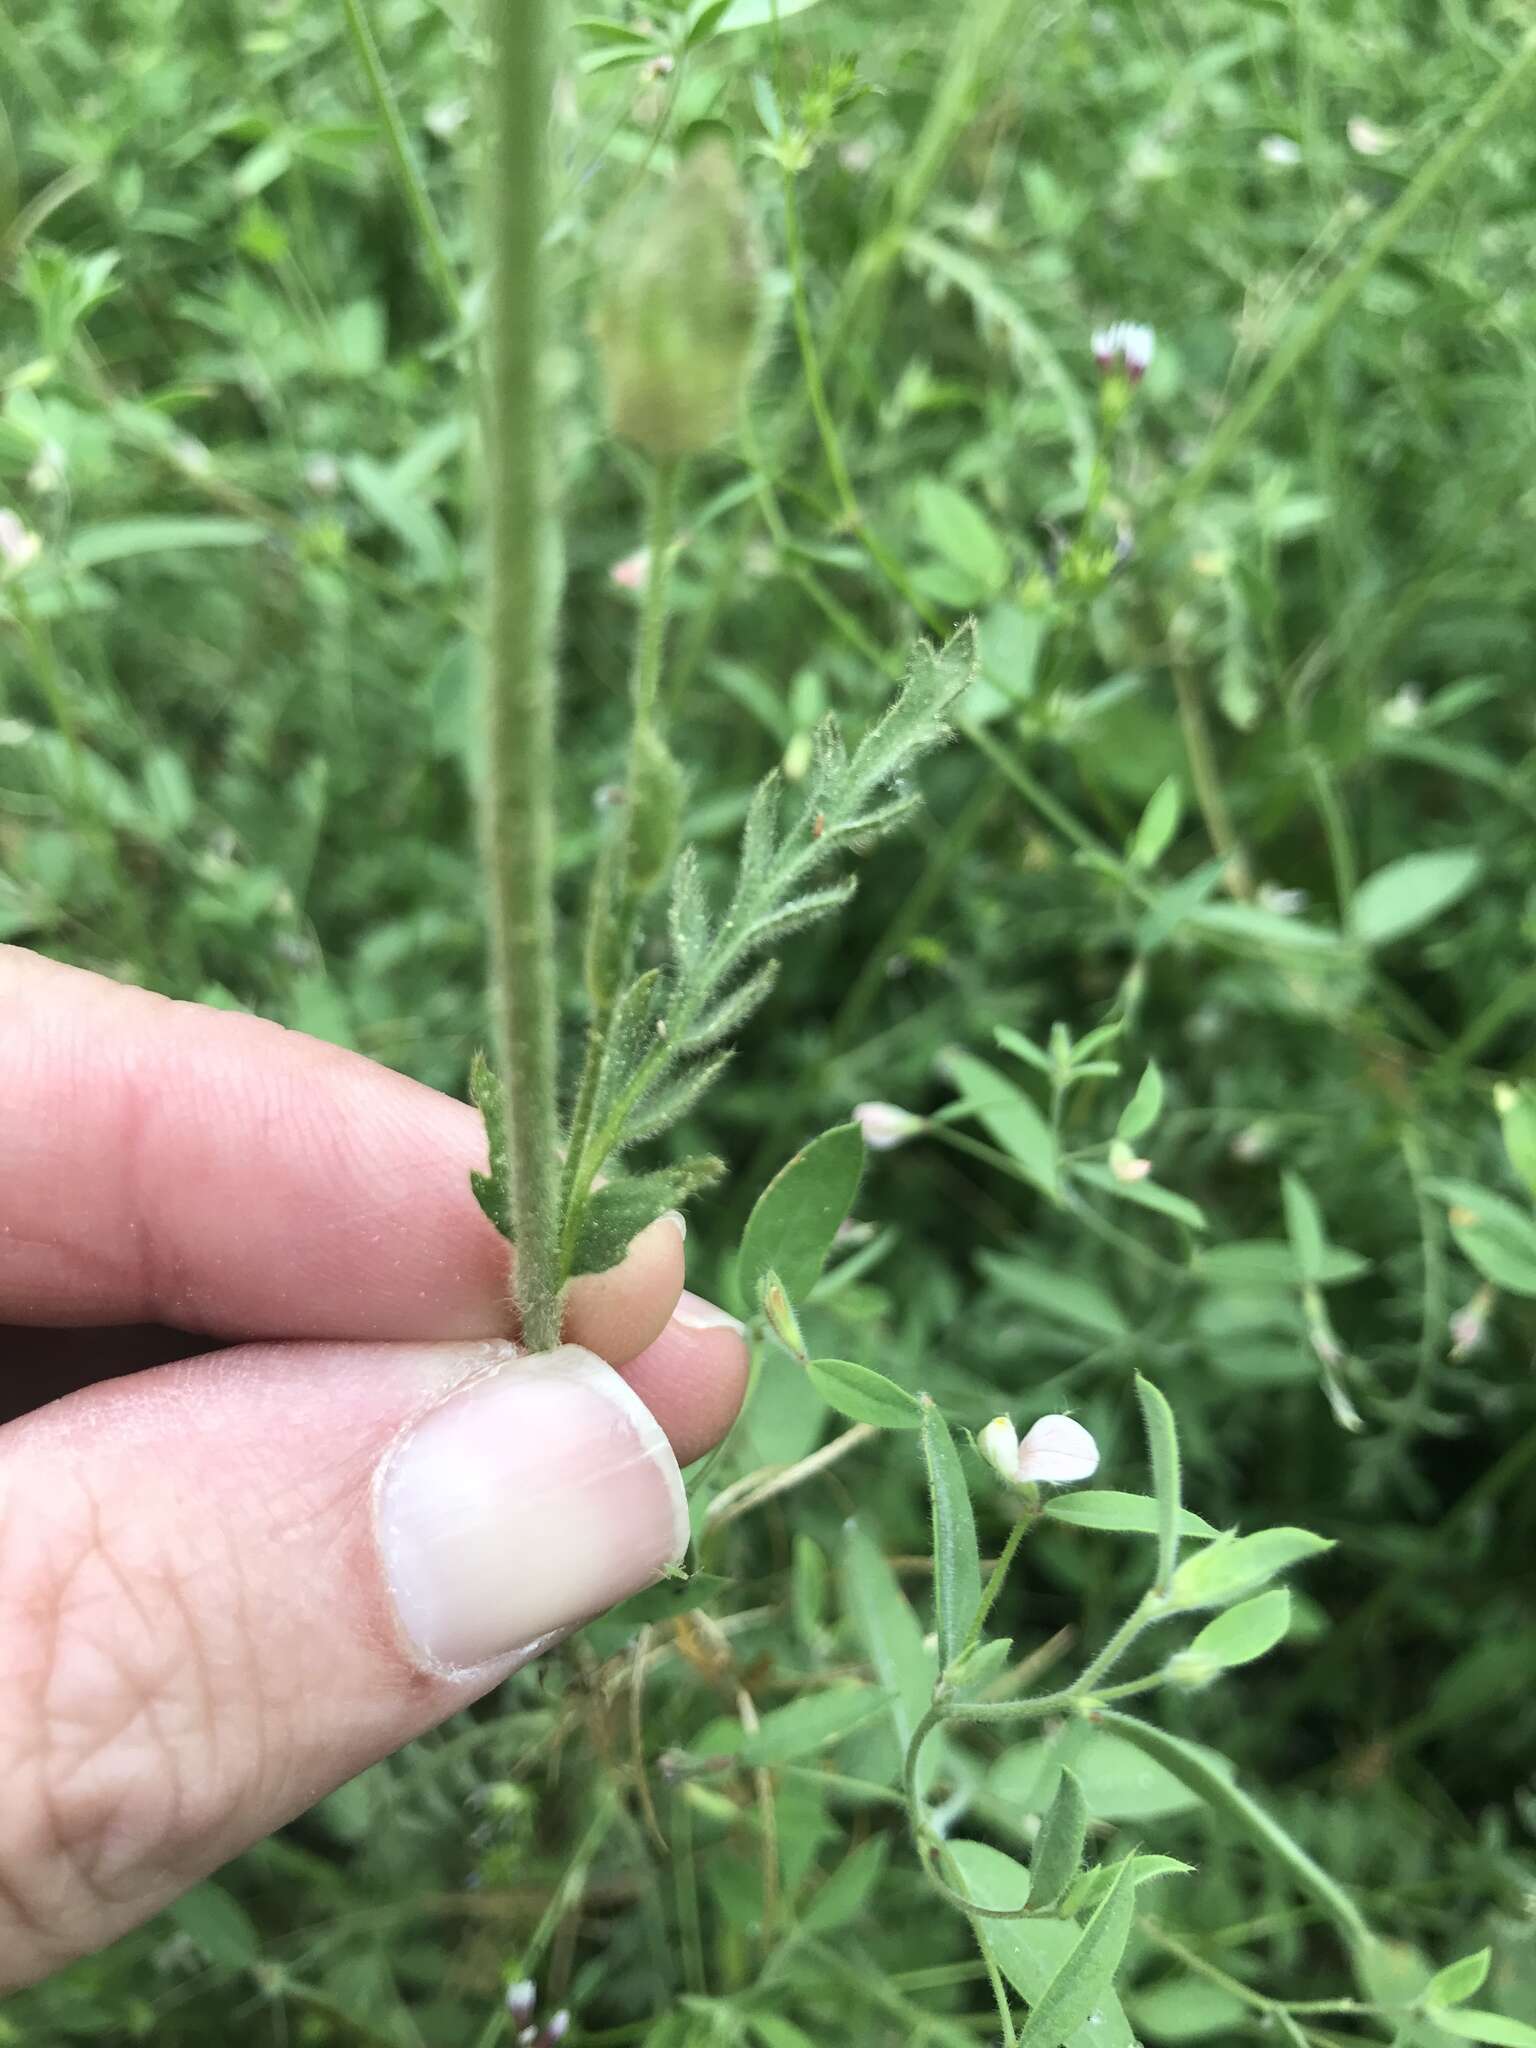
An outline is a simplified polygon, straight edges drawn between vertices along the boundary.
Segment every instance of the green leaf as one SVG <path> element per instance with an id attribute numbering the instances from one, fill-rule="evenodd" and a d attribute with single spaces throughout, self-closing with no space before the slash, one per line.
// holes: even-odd
<path id="1" fill-rule="evenodd" d="M 1176 1424 L 1171 1407 L 1159 1389 L 1138 1373 L 1135 1384 L 1148 1444 L 1150 1465 L 1157 1510 L 1158 1563 L 1153 1586 L 1159 1591 L 1166 1591 L 1175 1574 L 1181 1530 L 1181 1466 Z"/>
<path id="2" fill-rule="evenodd" d="M 1130 850 L 1130 864 L 1143 871 L 1154 868 L 1169 848 L 1177 832 L 1182 812 L 1182 791 L 1177 777 L 1169 777 L 1157 789 L 1148 803 L 1133 838 Z"/>
<path id="3" fill-rule="evenodd" d="M 1491 2048 L 1536 2048 L 1536 2026 L 1503 2017 L 1491 2012 L 1464 2008 L 1453 2010 L 1437 2010 L 1433 2016 L 1435 2025 L 1458 2038 L 1491 2045 Z"/>
<path id="4" fill-rule="evenodd" d="M 1222 1537 L 1180 1565 L 1167 1592 L 1169 1611 L 1184 1611 L 1231 1603 L 1261 1588 L 1278 1573 L 1303 1560 L 1335 1547 L 1331 1541 L 1299 1528 L 1281 1527 L 1238 1538 Z"/>
<path id="5" fill-rule="evenodd" d="M 1494 1091 L 1506 1153 L 1515 1172 L 1532 1195 L 1536 1197 L 1536 1089 L 1528 1081 L 1516 1087 L 1502 1087 Z"/>
<path id="6" fill-rule="evenodd" d="M 1201 1795 L 1191 1791 L 1184 1781 L 1129 1742 L 1100 1728 L 1083 1725 L 1070 1765 L 1079 1778 L 1091 1815 L 1098 1820 L 1141 1823 L 1164 1819 L 1198 1807 Z M 1057 1754 L 1066 1744 L 1034 1740 L 1011 1747 L 994 1765 L 987 1782 L 995 1813 L 1038 1812 L 1052 1794 L 1061 1763 Z M 1230 1771 L 1230 1764 L 1215 1752 L 1201 1751 L 1212 1770 Z"/>
<path id="7" fill-rule="evenodd" d="M 1319 1286 L 1326 1266 L 1327 1239 L 1325 1227 L 1317 1202 L 1305 1180 L 1293 1171 L 1282 1175 L 1282 1198 L 1288 1236 L 1302 1280 L 1306 1285 Z"/>
<path id="8" fill-rule="evenodd" d="M 1110 1988 L 1124 1954 L 1133 1919 L 1135 1890 L 1129 1857 L 1122 1862 L 1109 1891 L 1084 1926 L 1077 1941 L 1034 2005 L 1020 2034 L 1018 2048 L 1060 2048 L 1077 2028 L 1085 2024 Z"/>
<path id="9" fill-rule="evenodd" d="M 1187 1649 L 1178 1653 L 1169 1666 L 1183 1682 L 1200 1682 L 1217 1672 L 1259 1659 L 1284 1638 L 1291 1623 L 1291 1597 L 1284 1587 L 1258 1594 L 1219 1615 L 1201 1629 Z"/>
<path id="10" fill-rule="evenodd" d="M 1164 1098 L 1164 1086 L 1161 1073 L 1155 1061 L 1149 1061 L 1134 1095 L 1119 1117 L 1116 1128 L 1116 1136 L 1128 1142 L 1135 1140 L 1153 1128 L 1161 1112 Z"/>
<path id="11" fill-rule="evenodd" d="M 1413 854 L 1394 860 L 1366 879 L 1355 893 L 1350 922 L 1351 933 L 1364 945 L 1374 947 L 1391 944 L 1435 918 L 1466 895 L 1481 874 L 1481 858 L 1474 850 L 1465 848 Z"/>
<path id="12" fill-rule="evenodd" d="M 607 1271 L 621 1263 L 635 1237 L 657 1218 L 682 1205 L 690 1196 L 720 1179 L 724 1170 L 721 1160 L 706 1156 L 685 1160 L 645 1174 L 617 1177 L 592 1190 L 586 1201 L 572 1259 L 572 1277 Z"/>
<path id="13" fill-rule="evenodd" d="M 1021 1256 L 981 1252 L 977 1262 L 990 1281 L 1005 1293 L 1052 1318 L 1112 1340 L 1128 1336 L 1130 1326 L 1105 1289 L 1077 1274 L 1058 1271 Z"/>
<path id="14" fill-rule="evenodd" d="M 821 0 L 733 0 L 733 4 L 717 27 L 717 33 L 769 25 L 807 11 L 819 4 Z"/>
<path id="15" fill-rule="evenodd" d="M 1000 1048 L 1010 1052 L 1048 1077 L 1054 1076 L 1055 1068 L 1049 1055 L 1025 1036 L 1007 1026 L 997 1026 L 994 1031 L 994 1039 Z"/>
<path id="16" fill-rule="evenodd" d="M 1047 1122 L 1031 1098 L 1003 1074 L 979 1058 L 958 1050 L 945 1055 L 943 1066 L 960 1091 L 964 1109 L 976 1117 L 991 1136 L 1033 1182 L 1054 1199 L 1059 1198 L 1057 1144 Z"/>
<path id="17" fill-rule="evenodd" d="M 1062 1910 L 1073 1917 L 1095 1907 L 1105 1897 L 1116 1877 L 1118 1866 L 1101 1866 L 1084 1873 L 1069 1893 Z M 1191 1874 L 1194 1866 L 1163 1854 L 1133 1854 L 1129 1859 L 1131 1884 L 1133 1889 L 1166 1876 Z"/>
<path id="18" fill-rule="evenodd" d="M 889 1854 L 890 1836 L 877 1833 L 854 1849 L 820 1887 L 799 1917 L 799 1929 L 804 1933 L 818 1935 L 830 1934 L 858 1917 L 877 1888 Z"/>
<path id="19" fill-rule="evenodd" d="M 931 1502 L 937 1632 L 940 1669 L 947 1669 L 960 1652 L 980 1603 L 982 1588 L 978 1545 L 969 1488 L 947 1424 L 930 1397 L 921 1397 L 922 1443 Z"/>
<path id="20" fill-rule="evenodd" d="M 1445 2007 L 1459 2004 L 1480 1990 L 1488 1975 L 1492 1956 L 1491 1948 L 1485 1948 L 1463 1957 L 1437 1971 L 1422 1994 L 1423 2002 L 1430 2007 Z"/>
<path id="21" fill-rule="evenodd" d="M 1119 1181 L 1108 1168 L 1093 1162 L 1082 1162 L 1072 1168 L 1075 1177 L 1118 1199 L 1162 1214 L 1191 1230 L 1202 1231 L 1210 1227 L 1200 1207 L 1187 1198 L 1163 1187 L 1153 1180 Z"/>
<path id="22" fill-rule="evenodd" d="M 810 1361 L 805 1368 L 810 1380 L 827 1404 L 850 1420 L 890 1429 L 916 1429 L 922 1425 L 922 1410 L 916 1398 L 891 1380 L 869 1368 L 853 1362 L 827 1359 Z"/>
<path id="23" fill-rule="evenodd" d="M 1035 1910 L 1047 1910 L 1058 1902 L 1077 1875 L 1086 1841 L 1089 1814 L 1080 1782 L 1069 1769 L 1062 1769 L 1056 1792 L 1042 1823 L 1031 1861 L 1031 1880 L 1028 1903 Z"/>
<path id="24" fill-rule="evenodd" d="M 1053 1919 L 978 1919 L 975 1932 L 980 1946 L 1024 2001 L 1036 2006 L 1073 1951 L 1080 1936 L 1071 1922 Z M 945 1860 L 953 1883 L 974 1900 L 995 1907 L 1018 1909 L 1026 1906 L 1030 1882 L 1029 1873 L 1014 1859 L 986 1843 L 958 1839 L 946 1845 Z M 1069 2048 L 1134 2048 L 1133 2036 L 1112 1987 L 1096 2002 L 1097 2024 L 1091 2014 L 1068 2038 Z"/>
<path id="25" fill-rule="evenodd" d="M 1213 2039 L 1225 2044 L 1241 2037 L 1241 2024 L 1251 2011 L 1244 2002 L 1218 1985 L 1190 1976 L 1173 1976 L 1135 1993 L 1130 2010 L 1138 2030 L 1160 2043 L 1176 2044 Z"/>
<path id="26" fill-rule="evenodd" d="M 1247 1292 L 1288 1289 L 1306 1284 L 1294 1248 L 1287 1240 L 1253 1239 L 1211 1248 L 1199 1253 L 1194 1264 L 1195 1276 L 1207 1284 Z M 1370 1270 L 1370 1262 L 1357 1255 L 1327 1246 L 1315 1284 L 1325 1287 L 1347 1282 Z"/>
<path id="27" fill-rule="evenodd" d="M 71 569 L 83 570 L 150 553 L 177 553 L 196 549 L 249 547 L 265 539 L 265 529 L 252 521 L 234 518 L 151 516 L 131 520 L 97 523 L 76 528 L 69 537 L 66 553 Z"/>
<path id="28" fill-rule="evenodd" d="M 1536 1226 L 1529 1214 L 1507 1199 L 1473 1183 L 1459 1180 L 1430 1180 L 1426 1185 L 1431 1193 L 1448 1204 L 1450 1229 L 1457 1245 L 1480 1274 L 1501 1289 L 1527 1297 L 1536 1297 Z"/>
<path id="29" fill-rule="evenodd" d="M 962 493 L 937 480 L 924 478 L 917 485 L 918 528 L 930 548 L 959 570 L 972 586 L 974 602 L 993 595 L 1007 582 L 1010 570 L 1009 554 L 990 522 Z"/>
<path id="30" fill-rule="evenodd" d="M 747 2025 L 762 2048 L 816 2048 L 816 2043 L 798 2026 L 780 2014 L 770 2011 L 752 2013 L 747 2016 Z M 653 2033 L 648 2038 L 655 2048 L 656 2038 Z"/>
<path id="31" fill-rule="evenodd" d="M 243 1970 L 253 1966 L 260 1960 L 261 1944 L 257 1928 L 243 1906 L 221 1886 L 211 1881 L 202 1883 L 173 1902 L 167 1910 L 174 1925 L 193 1940 L 211 1964 L 230 1970 Z"/>
<path id="32" fill-rule="evenodd" d="M 850 1122 L 823 1133 L 795 1155 L 765 1188 L 751 1212 L 742 1241 L 737 1281 L 747 1302 L 756 1307 L 761 1280 L 770 1270 L 776 1272 L 792 1302 L 801 1303 L 808 1297 L 831 1249 L 837 1231 L 851 1210 L 864 1164 L 864 1142 L 858 1125 Z"/>
<path id="33" fill-rule="evenodd" d="M 507 1104 L 505 1089 L 483 1054 L 477 1050 L 471 1061 L 469 1090 L 472 1102 L 481 1114 L 487 1137 L 489 1173 L 471 1170 L 469 1177 L 476 1200 L 494 1227 L 511 1242 L 513 1235 Z"/>
<path id="34" fill-rule="evenodd" d="M 1279 952 L 1303 955 L 1341 955 L 1344 950 L 1344 940 L 1338 931 L 1251 905 L 1224 903 L 1204 906 L 1192 912 L 1186 920 L 1194 929 L 1212 937 L 1252 946 L 1264 954 Z"/>
<path id="35" fill-rule="evenodd" d="M 762 1716 L 758 1731 L 744 1736 L 737 1751 L 743 1762 L 756 1768 L 787 1764 L 829 1746 L 882 1712 L 887 1702 L 881 1689 L 865 1686 L 841 1686 L 820 1692 L 810 1693 Z"/>
<path id="36" fill-rule="evenodd" d="M 1154 1535 L 1158 1534 L 1160 1525 L 1159 1503 L 1151 1497 L 1110 1490 L 1092 1490 L 1051 1497 L 1041 1510 L 1047 1520 L 1088 1529 Z M 1178 1535 L 1208 1541 L 1218 1534 L 1214 1527 L 1188 1509 L 1179 1510 Z"/>
<path id="37" fill-rule="evenodd" d="M 880 1685 L 886 1696 L 903 1753 L 929 1704 L 937 1674 L 935 1654 L 927 1646 L 917 1616 L 903 1594 L 892 1569 L 871 1538 L 855 1521 L 845 1529 L 841 1569 L 845 1604 Z M 934 1741 L 925 1752 L 925 1761 L 934 1757 L 940 1745 Z"/>

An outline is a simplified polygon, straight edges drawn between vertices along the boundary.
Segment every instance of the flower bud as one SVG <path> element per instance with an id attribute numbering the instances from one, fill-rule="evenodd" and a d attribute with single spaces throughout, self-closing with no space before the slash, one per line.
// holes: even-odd
<path id="1" fill-rule="evenodd" d="M 707 141 L 692 152 L 659 198 L 620 215 L 593 319 L 614 431 L 657 460 L 667 460 L 706 450 L 729 431 L 735 421 L 755 354 L 760 303 L 760 268 L 752 226 L 734 164 L 723 142 Z"/>
<path id="2" fill-rule="evenodd" d="M 998 1415 L 977 1434 L 976 1445 L 982 1458 L 1008 1485 L 1018 1484 L 1019 1439 L 1013 1421 L 1007 1415 Z"/>
<path id="3" fill-rule="evenodd" d="M 923 1119 L 891 1103 L 872 1101 L 858 1104 L 853 1111 L 853 1121 L 858 1124 L 867 1147 L 876 1151 L 894 1149 L 919 1134 L 925 1128 Z"/>
<path id="4" fill-rule="evenodd" d="M 509 1985 L 505 1995 L 506 2009 L 514 2025 L 525 2025 L 531 2020 L 537 2004 L 537 1989 L 532 1979 L 524 1979 Z"/>
<path id="5" fill-rule="evenodd" d="M 1117 1139 L 1111 1143 L 1109 1154 L 1109 1168 L 1115 1180 L 1122 1184 L 1135 1184 L 1150 1177 L 1152 1169 L 1150 1160 L 1136 1155 L 1130 1145 L 1123 1140 Z"/>
<path id="6" fill-rule="evenodd" d="M 778 1275 L 770 1271 L 763 1275 L 760 1285 L 760 1304 L 770 1332 L 791 1355 L 802 1362 L 809 1356 L 793 1305 Z"/>
<path id="7" fill-rule="evenodd" d="M 1098 1467 L 1099 1458 L 1098 1448 L 1091 1434 L 1070 1416 L 1050 1415 L 1041 1418 L 1032 1426 L 1020 1444 L 1017 1459 L 1017 1478 L 1021 1483 L 1070 1484 L 1090 1477 Z"/>

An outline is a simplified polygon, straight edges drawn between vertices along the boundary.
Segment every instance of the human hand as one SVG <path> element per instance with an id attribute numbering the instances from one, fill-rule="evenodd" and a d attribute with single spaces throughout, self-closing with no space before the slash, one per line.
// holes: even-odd
<path id="1" fill-rule="evenodd" d="M 351 1054 L 245 1016 L 174 1003 L 0 946 L 0 1634 L 7 1663 L 0 1707 L 0 1988 L 25 1983 L 111 1939 L 371 1762 L 472 1701 L 561 1634 L 654 1580 L 684 1549 L 688 1524 L 679 1468 L 719 1438 L 741 1402 L 747 1356 L 738 1325 L 683 1289 L 683 1233 L 666 1218 L 640 1234 L 620 1268 L 573 1285 L 565 1353 L 521 1359 L 507 1336 L 505 1246 L 474 1205 L 466 1175 L 485 1156 L 479 1119 L 466 1107 Z"/>

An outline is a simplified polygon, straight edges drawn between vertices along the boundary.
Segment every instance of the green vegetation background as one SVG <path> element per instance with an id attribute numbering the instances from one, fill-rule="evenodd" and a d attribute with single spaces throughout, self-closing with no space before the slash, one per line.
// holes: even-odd
<path id="1" fill-rule="evenodd" d="M 719 1287 L 747 1202 L 796 1145 L 870 1096 L 931 1113 L 952 1098 L 943 1052 L 1125 1017 L 1124 1074 L 1074 1095 L 1064 1143 L 1101 1142 L 1150 1056 L 1168 1085 L 1149 1150 L 1158 1185 L 1200 1206 L 1203 1230 L 1104 1192 L 1085 1222 L 1012 1169 L 935 1135 L 873 1159 L 861 1200 L 868 1258 L 815 1310 L 821 1352 L 863 1359 L 970 1422 L 1070 1405 L 1099 1435 L 1106 1485 L 1143 1485 L 1130 1373 L 1153 1372 L 1179 1410 L 1190 1504 L 1215 1522 L 1297 1522 L 1336 1538 L 1280 1651 L 1167 1719 L 1226 1752 L 1378 1920 L 1436 1963 L 1493 1940 L 1488 2004 L 1536 2017 L 1535 1231 L 1492 1095 L 1534 1072 L 1536 125 L 1518 93 L 1433 191 L 1421 174 L 1518 57 L 1523 7 L 1368 0 L 804 5 L 743 0 L 680 63 L 587 30 L 559 115 L 567 605 L 561 856 L 574 893 L 618 759 L 631 598 L 609 573 L 636 545 L 637 474 L 603 436 L 582 324 L 600 220 L 689 119 L 723 118 L 737 134 L 773 261 L 777 308 L 746 445 L 697 468 L 667 685 L 692 782 L 687 831 L 723 869 L 751 782 L 776 761 L 794 778 L 825 708 L 856 728 L 883 702 L 914 629 L 979 617 L 983 660 L 962 740 L 924 771 L 925 819 L 867 864 L 851 911 L 794 945 L 776 994 L 692 1136 L 734 1168 L 689 1242 L 695 1285 Z M 177 994 L 257 1010 L 459 1091 L 484 1025 L 469 632 L 477 558 L 464 451 L 473 138 L 469 10 L 438 0 L 382 0 L 379 44 L 448 233 L 446 277 L 409 219 L 339 5 L 25 1 L 0 13 L 0 494 L 42 546 L 0 589 L 0 936 Z M 990 2007 L 964 1925 L 921 1888 L 891 1807 L 777 1776 L 778 1915 L 764 1935 L 761 1816 L 750 1772 L 679 1775 L 744 1683 L 766 1711 L 861 1663 L 837 1584 L 842 1525 L 854 1510 L 923 1604 L 924 1501 L 908 1439 L 887 1437 L 721 1526 L 708 1558 L 719 1625 L 653 1631 L 639 1694 L 633 1625 L 601 1625 L 476 1715 L 366 1775 L 157 1925 L 10 2007 L 0 2039 L 490 2044 L 502 1979 L 529 1966 L 577 2011 L 576 2041 L 985 2041 Z M 1202 1958 L 1291 1998 L 1339 1989 L 1337 1958 L 1294 1895 L 1167 1784 L 1113 1779 L 1088 1785 L 1102 1827 L 1200 1865 L 1157 1897 L 1157 1920 Z M 1116 449 L 1098 541 L 1129 556 L 1096 597 L 1051 576 L 1089 491 L 1098 397 L 1087 334 L 1122 314 L 1154 323 L 1159 352 Z M 1138 1584 L 1126 1541 L 1055 1530 L 1006 1599 L 1019 1653 L 1072 1625 L 1095 1640 Z M 1132 1947 L 1126 2002 L 1146 2040 L 1247 2039 L 1258 2018 L 1145 1932 Z M 784 1358 L 769 1358 L 720 1483 L 802 1458 L 840 1429 Z M 1300 1174 L 1322 1215 L 1338 1350 L 1331 1407 L 1280 1189 Z M 967 1798 L 1001 1841 L 1029 1807 L 1029 1757 L 974 1753 Z M 792 315 L 799 294 L 824 361 L 825 405 L 851 480 L 841 499 L 812 415 Z M 1255 893 L 1224 896 L 1211 823 L 1241 845 Z M 855 1733 L 830 1753 L 844 1776 L 880 1777 L 875 1738 Z M 1436 1189 L 1449 1177 L 1505 1198 L 1481 1217 Z M 790 142 L 800 247 L 768 146 Z M 1487 1328 L 1453 1355 L 1452 1315 L 1475 1300 Z M 1136 839 L 1148 800 L 1173 777 L 1183 801 Z"/>

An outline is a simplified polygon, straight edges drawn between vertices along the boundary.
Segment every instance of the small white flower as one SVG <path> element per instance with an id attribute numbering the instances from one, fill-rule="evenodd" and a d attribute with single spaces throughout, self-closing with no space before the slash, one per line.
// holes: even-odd
<path id="1" fill-rule="evenodd" d="M 641 592 L 649 580 L 651 562 L 651 550 L 643 547 L 614 563 L 609 569 L 609 579 L 616 587 L 632 592 Z"/>
<path id="2" fill-rule="evenodd" d="M 1296 888 L 1286 888 L 1270 883 L 1263 883 L 1257 891 L 1257 899 L 1261 907 L 1278 916 L 1285 917 L 1298 916 L 1306 910 L 1309 902 L 1308 891 Z"/>
<path id="3" fill-rule="evenodd" d="M 49 440 L 41 447 L 28 472 L 27 483 L 29 490 L 37 495 L 47 496 L 58 490 L 64 481 L 67 464 L 63 449 L 57 442 Z"/>
<path id="4" fill-rule="evenodd" d="M 1020 1446 L 1016 1428 L 1008 1415 L 998 1415 L 977 1434 L 977 1448 L 984 1461 L 1009 1485 L 1017 1484 Z"/>
<path id="5" fill-rule="evenodd" d="M 1416 724 L 1423 710 L 1423 691 L 1417 684 L 1410 682 L 1402 685 L 1387 702 L 1382 711 L 1383 722 L 1394 729 L 1403 729 Z"/>
<path id="6" fill-rule="evenodd" d="M 450 140 L 470 118 L 471 109 L 468 97 L 458 97 L 433 104 L 425 114 L 425 124 L 429 131 L 440 140 Z"/>
<path id="7" fill-rule="evenodd" d="M 860 177 L 866 174 L 873 168 L 877 154 L 874 142 L 868 138 L 856 138 L 844 143 L 838 151 L 838 159 L 844 170 L 852 176 Z"/>
<path id="8" fill-rule="evenodd" d="M 1257 1123 L 1247 1127 L 1235 1135 L 1231 1143 L 1230 1152 L 1234 1159 L 1245 1164 L 1255 1164 L 1267 1159 L 1274 1151 L 1274 1133 L 1270 1127 L 1262 1123 Z"/>
<path id="9" fill-rule="evenodd" d="M 8 508 L 0 510 L 0 575 L 8 577 L 20 574 L 36 559 L 41 549 L 41 542 L 38 536 L 27 528 L 16 514 Z"/>
<path id="10" fill-rule="evenodd" d="M 1472 1298 L 1449 1318 L 1449 1331 L 1452 1339 L 1451 1359 L 1460 1361 L 1481 1345 L 1486 1335 L 1488 1318 L 1493 1300 L 1493 1289 L 1486 1285 L 1479 1288 Z"/>
<path id="11" fill-rule="evenodd" d="M 303 473 L 305 482 L 309 489 L 319 496 L 332 496 L 340 486 L 341 476 L 339 465 L 334 456 L 326 453 L 312 455 L 306 462 Z"/>
<path id="12" fill-rule="evenodd" d="M 1151 1160 L 1136 1156 L 1129 1144 L 1117 1139 L 1111 1146 L 1109 1156 L 1110 1171 L 1117 1182 L 1128 1185 L 1146 1180 L 1152 1172 Z"/>
<path id="13" fill-rule="evenodd" d="M 1367 157 L 1377 157 L 1389 151 L 1393 145 L 1393 138 L 1368 118 L 1354 115 L 1346 124 L 1346 135 L 1351 148 L 1359 155 Z"/>
<path id="14" fill-rule="evenodd" d="M 640 66 L 639 74 L 642 80 L 653 82 L 669 76 L 675 67 L 675 59 L 670 54 L 661 53 L 648 60 Z"/>
<path id="15" fill-rule="evenodd" d="M 212 458 L 209 450 L 200 440 L 191 436 L 180 436 L 172 443 L 170 453 L 173 461 L 187 476 L 200 477 L 206 475 L 212 469 Z"/>
<path id="16" fill-rule="evenodd" d="M 1263 138 L 1259 145 L 1259 152 L 1264 161 L 1277 167 L 1286 168 L 1294 167 L 1301 162 L 1302 154 L 1300 147 L 1292 138 L 1279 134 L 1272 134 Z"/>
<path id="17" fill-rule="evenodd" d="M 1034 1423 L 1020 1444 L 1017 1461 L 1017 1476 L 1020 1483 L 1070 1484 L 1090 1477 L 1098 1467 L 1099 1453 L 1093 1437 L 1082 1425 L 1067 1415 L 1047 1415 Z"/>
<path id="18" fill-rule="evenodd" d="M 524 1979 L 509 1985 L 505 1995 L 506 2009 L 514 2024 L 523 2025 L 531 2020 L 537 2003 L 537 1989 L 532 1979 Z"/>
<path id="19" fill-rule="evenodd" d="M 924 1120 L 897 1105 L 879 1100 L 858 1104 L 853 1111 L 853 1120 L 859 1125 L 867 1148 L 877 1151 L 894 1149 L 921 1133 L 924 1128 Z"/>
<path id="20" fill-rule="evenodd" d="M 1152 327 L 1143 323 L 1121 321 L 1095 331 L 1091 338 L 1091 350 L 1102 374 L 1121 369 L 1132 384 L 1139 382 L 1155 354 L 1156 338 Z"/>

